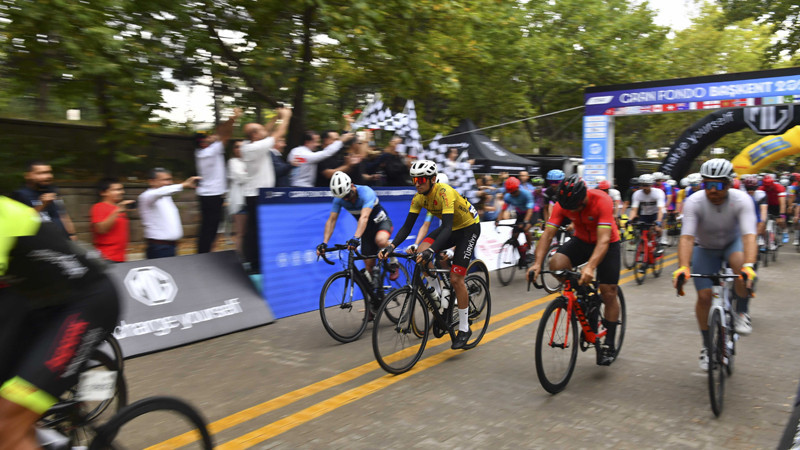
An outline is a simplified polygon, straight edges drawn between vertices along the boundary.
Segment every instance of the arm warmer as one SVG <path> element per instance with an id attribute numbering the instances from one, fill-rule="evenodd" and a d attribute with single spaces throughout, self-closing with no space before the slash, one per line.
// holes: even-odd
<path id="1" fill-rule="evenodd" d="M 443 214 L 441 226 L 442 230 L 438 235 L 435 240 L 433 244 L 431 244 L 431 248 L 436 254 L 443 249 L 449 240 L 452 232 L 453 220 L 454 214 Z"/>
<path id="2" fill-rule="evenodd" d="M 418 217 L 419 213 L 415 213 L 409 212 L 405 222 L 401 228 L 396 235 L 392 243 L 395 249 L 405 240 L 411 231 Z"/>

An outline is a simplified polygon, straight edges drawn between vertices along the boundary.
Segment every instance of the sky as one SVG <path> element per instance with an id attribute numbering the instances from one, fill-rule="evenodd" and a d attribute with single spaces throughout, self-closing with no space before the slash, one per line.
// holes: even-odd
<path id="1" fill-rule="evenodd" d="M 213 123 L 212 97 L 209 89 L 203 86 L 197 85 L 190 87 L 186 85 L 182 85 L 173 91 L 163 91 L 165 104 L 172 108 L 172 112 L 162 112 L 161 116 L 177 123 L 184 123 L 188 121 L 199 123 Z M 692 18 L 697 16 L 700 8 L 695 4 L 695 0 L 649 0 L 650 8 L 657 12 L 655 23 L 664 26 L 668 26 L 675 30 L 679 30 L 689 27 Z"/>

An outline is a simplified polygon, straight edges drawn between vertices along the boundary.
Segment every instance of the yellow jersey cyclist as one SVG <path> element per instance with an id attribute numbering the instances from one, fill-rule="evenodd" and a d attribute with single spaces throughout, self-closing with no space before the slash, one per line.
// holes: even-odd
<path id="1" fill-rule="evenodd" d="M 717 273 L 726 260 L 735 274 L 746 274 L 750 286 L 756 277 L 754 267 L 757 257 L 755 204 L 748 194 L 738 189 L 731 189 L 733 166 L 728 160 L 717 158 L 705 162 L 701 167 L 700 173 L 703 180 L 704 190 L 696 193 L 685 201 L 683 212 L 683 222 L 678 249 L 679 268 L 673 274 L 673 285 L 676 289 L 679 275 L 690 276 L 690 262 L 694 273 L 710 274 Z M 712 299 L 712 283 L 710 279 L 694 278 L 694 282 L 697 293 L 695 312 L 703 343 L 699 363 L 701 370 L 708 371 L 708 348 L 709 342 L 708 317 Z M 737 313 L 734 317 L 734 327 L 739 334 L 746 335 L 752 331 L 748 314 L 744 312 L 747 306 L 747 294 L 743 279 L 735 280 L 734 289 Z"/>
<path id="2" fill-rule="evenodd" d="M 384 258 L 407 238 L 423 208 L 441 220 L 441 226 L 428 234 L 417 250 L 417 263 L 430 262 L 439 251 L 455 246 L 455 250 L 450 275 L 450 280 L 457 299 L 459 319 L 459 330 L 450 348 L 457 349 L 463 348 L 471 335 L 468 319 L 468 292 L 464 281 L 468 265 L 475 249 L 480 232 L 480 225 L 477 210 L 463 197 L 450 186 L 442 183 L 436 183 L 437 167 L 435 161 L 421 160 L 413 163 L 409 171 L 418 194 L 413 197 L 407 219 L 391 243 L 381 251 L 380 257 Z"/>
<path id="3" fill-rule="evenodd" d="M 58 396 L 77 383 L 79 374 L 94 349 L 116 324 L 119 310 L 119 301 L 113 284 L 103 272 L 102 263 L 90 258 L 70 241 L 53 223 L 42 222 L 36 210 L 0 195 L 0 311 L 0 393 L 0 448 L 37 448 L 34 424 L 58 400 Z"/>

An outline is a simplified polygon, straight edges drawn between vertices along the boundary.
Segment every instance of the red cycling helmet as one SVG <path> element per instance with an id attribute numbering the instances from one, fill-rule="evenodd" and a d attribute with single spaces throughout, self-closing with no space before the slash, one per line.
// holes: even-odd
<path id="1" fill-rule="evenodd" d="M 770 187 L 774 185 L 774 177 L 771 175 L 765 175 L 762 181 L 762 185 L 765 187 Z"/>
<path id="2" fill-rule="evenodd" d="M 734 179 L 732 183 L 732 187 L 735 189 L 740 189 L 741 183 L 740 185 L 740 181 L 737 177 L 736 179 Z"/>
<path id="3" fill-rule="evenodd" d="M 509 177 L 505 182 L 505 184 L 504 184 L 506 192 L 512 194 L 516 192 L 519 188 L 520 184 L 520 180 L 518 178 L 514 177 Z"/>
<path id="4" fill-rule="evenodd" d="M 597 189 L 604 190 L 609 190 L 610 188 L 610 182 L 607 180 L 603 180 L 599 182 L 597 186 Z"/>

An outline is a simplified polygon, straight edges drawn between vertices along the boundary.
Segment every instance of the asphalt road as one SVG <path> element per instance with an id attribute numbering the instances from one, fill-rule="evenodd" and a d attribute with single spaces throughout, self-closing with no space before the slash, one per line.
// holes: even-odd
<path id="1" fill-rule="evenodd" d="M 534 343 L 539 317 L 550 298 L 542 291 L 528 291 L 521 275 L 507 288 L 492 280 L 493 311 L 489 329 L 480 346 L 468 351 L 450 351 L 448 338 L 430 341 L 422 359 L 412 371 L 400 376 L 387 375 L 374 360 L 371 344 L 371 324 L 360 341 L 339 345 L 325 333 L 317 312 L 281 319 L 273 324 L 126 361 L 126 371 L 131 399 L 167 394 L 184 398 L 200 409 L 211 425 L 218 448 L 510 448 L 775 448 L 788 418 L 799 378 L 800 356 L 794 347 L 798 318 L 796 284 L 800 266 L 800 255 L 789 245 L 783 248 L 777 263 L 761 270 L 758 295 L 751 303 L 754 333 L 739 340 L 735 372 L 728 380 L 723 414 L 716 419 L 710 408 L 706 374 L 696 364 L 701 342 L 694 315 L 694 290 L 690 286 L 685 297 L 676 297 L 669 280 L 676 256 L 670 253 L 664 273 L 637 286 L 630 273 L 623 273 L 621 283 L 627 302 L 628 324 L 623 351 L 612 367 L 596 366 L 593 350 L 579 355 L 576 371 L 565 391 L 553 396 L 542 389 L 535 372 Z M 169 438 L 169 425 L 145 430 Z M 176 447 L 176 441 L 167 441 L 165 447 Z"/>

